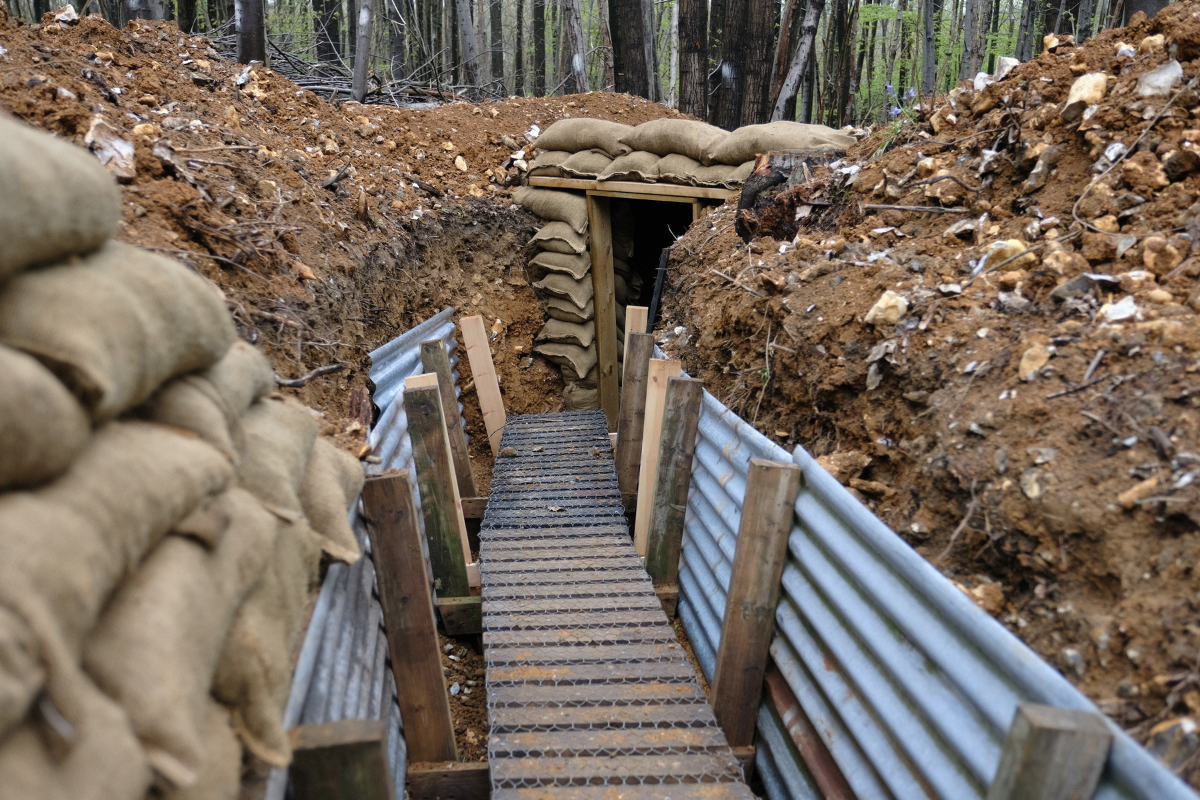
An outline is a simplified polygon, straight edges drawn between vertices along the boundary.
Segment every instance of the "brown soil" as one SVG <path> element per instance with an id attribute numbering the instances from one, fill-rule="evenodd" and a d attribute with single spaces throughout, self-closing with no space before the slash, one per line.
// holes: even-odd
<path id="1" fill-rule="evenodd" d="M 486 761 L 488 728 L 485 677 L 485 662 L 480 652 L 469 641 L 472 637 L 453 638 L 438 634 L 447 691 L 451 691 L 454 684 L 458 684 L 458 692 L 449 697 L 457 747 L 460 761 L 468 762 Z"/>
<path id="2" fill-rule="evenodd" d="M 803 445 L 922 553 L 1140 739 L 1162 720 L 1200 712 L 1200 484 L 1195 483 L 1200 396 L 1200 237 L 1192 204 L 1200 198 L 1200 158 L 1156 188 L 1154 170 L 1200 142 L 1200 96 L 1188 88 L 1150 129 L 1166 98 L 1146 101 L 1133 90 L 1138 76 L 1179 57 L 1188 82 L 1200 67 L 1200 3 L 1174 4 L 1157 17 L 1042 56 L 980 94 L 959 97 L 956 124 L 944 124 L 949 102 L 941 97 L 911 124 L 874 134 L 847 162 L 863 167 L 856 181 L 834 168 L 816 170 L 813 182 L 761 198 L 744 221 L 761 235 L 746 246 L 736 234 L 729 205 L 693 225 L 673 251 L 662 331 L 687 330 L 665 345 L 711 392 L 783 446 Z M 1129 146 L 1148 128 L 1131 166 L 1119 165 L 1080 205 L 1081 222 L 1117 215 L 1098 224 L 1136 238 L 1120 259 L 1110 236 L 1087 230 L 1071 214 L 1095 162 L 1111 141 Z M 1109 93 L 1080 131 L 1056 118 L 1073 80 L 1091 70 L 1109 75 Z M 971 265 L 995 241 L 1015 238 L 1043 249 L 970 283 Z M 1040 191 L 1022 188 L 1034 164 L 1021 151 L 1040 142 L 1064 147 L 1054 173 Z M 905 297 L 909 308 L 896 324 L 868 324 L 863 318 L 887 289 Z M 1062 301 L 1050 292 L 1084 272 L 1112 274 L 1117 280 Z M 962 207 L 968 215 L 861 210 L 860 203 Z M 1164 32 L 1166 48 L 1118 60 L 1115 47 Z M 1141 318 L 1107 323 L 1099 307 L 1130 294 Z M 951 224 L 988 215 L 977 240 L 943 233 Z M 1001 152 L 996 170 L 979 175 L 984 148 Z M 976 191 L 949 180 L 915 186 L 943 168 Z M 1034 239 L 1026 230 L 1041 217 L 1059 217 Z M 1196 758 L 1180 769 L 1197 783 Z M 1179 253 L 1155 257 L 1166 239 Z M 928 119 L 941 115 L 937 134 Z"/>

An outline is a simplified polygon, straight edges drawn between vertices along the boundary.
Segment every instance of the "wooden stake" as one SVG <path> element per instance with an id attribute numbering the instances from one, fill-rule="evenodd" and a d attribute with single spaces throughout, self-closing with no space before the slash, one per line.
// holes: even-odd
<path id="1" fill-rule="evenodd" d="M 498 454 L 503 430 L 506 420 L 506 414 L 495 371 L 488 337 L 482 316 L 477 315 L 460 319 L 460 324 L 477 397 L 479 401 L 488 438 L 494 457 Z"/>
<path id="2" fill-rule="evenodd" d="M 597 350 L 597 375 L 600 407 L 606 412 L 610 432 L 616 430 L 619 410 L 619 394 L 618 389 L 615 281 L 613 261 L 610 202 L 607 197 L 594 196 L 590 191 L 587 196 L 594 296 L 595 328 L 595 339 Z"/>
<path id="3" fill-rule="evenodd" d="M 634 542 L 638 555 L 644 557 L 646 553 L 651 507 L 655 495 L 660 440 L 667 382 L 670 378 L 679 376 L 681 372 L 681 361 L 650 359 L 648 368 L 646 388 L 645 415 L 640 460 Z"/>
<path id="4" fill-rule="evenodd" d="M 625 360 L 629 358 L 630 334 L 637 334 L 650 333 L 646 330 L 647 324 L 648 307 L 638 306 L 627 306 L 625 316 L 624 347 L 623 351 Z M 629 368 L 626 361 L 626 370 Z"/>
<path id="5" fill-rule="evenodd" d="M 432 373 L 437 375 L 443 410 L 459 493 L 463 497 L 476 497 L 477 491 L 471 468 L 467 443 L 454 386 L 450 361 L 443 342 L 439 339 L 422 342 L 420 348 L 423 367 L 426 373 Z"/>
<path id="6" fill-rule="evenodd" d="M 467 568 L 469 544 L 453 471 L 441 408 L 440 392 L 437 386 L 413 386 L 406 380 L 404 398 L 426 533 L 434 576 L 439 583 L 438 597 L 457 597 L 470 595 Z"/>
<path id="7" fill-rule="evenodd" d="M 752 743 L 781 586 L 780 582 L 787 552 L 787 539 L 792 526 L 795 502 L 802 470 L 795 464 L 751 458 L 732 572 L 717 657 L 712 692 L 714 712 L 731 746 L 744 746 Z"/>
<path id="8" fill-rule="evenodd" d="M 1026 798 L 1054 798 L 1058 800 L 1088 800 L 1092 797 L 1107 759 L 1113 736 L 1101 715 L 1028 703 L 1019 704 L 1004 744 L 997 774 L 987 795 L 987 800 L 1022 800 Z"/>
<path id="9" fill-rule="evenodd" d="M 698 422 L 703 391 L 703 382 L 693 378 L 673 377 L 667 381 L 655 490 L 650 509 L 645 567 L 656 587 L 676 587 L 680 553 Z M 673 604 L 666 612 L 672 617 L 675 609 Z"/>
<path id="10" fill-rule="evenodd" d="M 378 720 L 344 720 L 325 724 L 297 726 L 290 732 L 293 754 L 290 773 L 296 800 L 395 800 L 394 782 L 384 748 L 386 743 L 383 723 Z"/>
<path id="11" fill-rule="evenodd" d="M 615 456 L 619 487 L 623 495 L 632 495 L 638 492 L 638 474 L 641 456 L 646 406 L 646 384 L 654 343 L 652 335 L 642 333 L 629 335 L 627 344 L 619 423 Z"/>
<path id="12" fill-rule="evenodd" d="M 440 657 L 434 610 L 411 482 L 406 471 L 366 480 L 362 495 L 366 522 L 371 540 L 381 607 L 396 686 L 405 688 L 397 693 L 410 759 L 432 761 L 457 760 L 453 725 Z"/>

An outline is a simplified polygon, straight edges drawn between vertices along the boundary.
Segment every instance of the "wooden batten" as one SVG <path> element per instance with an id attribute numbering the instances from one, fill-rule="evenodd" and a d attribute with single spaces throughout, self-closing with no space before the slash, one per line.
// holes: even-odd
<path id="1" fill-rule="evenodd" d="M 436 375 L 441 396 L 443 410 L 459 492 L 462 497 L 473 497 L 478 494 L 471 468 L 466 437 L 455 392 L 450 361 L 442 339 L 421 342 L 420 349 L 423 368 L 427 374 L 431 373 Z"/>
<path id="2" fill-rule="evenodd" d="M 628 335 L 616 448 L 614 452 L 619 486 L 624 495 L 635 497 L 637 492 L 644 432 L 646 401 L 646 384 L 654 343 L 651 334 L 634 334 Z"/>
<path id="3" fill-rule="evenodd" d="M 438 762 L 434 763 L 408 763 L 406 775 L 406 786 L 408 797 L 412 800 L 486 800 L 491 797 L 491 781 L 487 762 L 457 763 Z"/>
<path id="4" fill-rule="evenodd" d="M 1027 798 L 1054 798 L 1058 800 L 1091 800 L 1107 760 L 1113 737 L 1108 724 L 1100 714 L 1022 702 L 1018 707 L 1004 744 L 996 776 L 987 795 L 987 800 L 1023 800 Z"/>
<path id="5" fill-rule="evenodd" d="M 290 776 L 296 800 L 395 800 L 394 782 L 384 748 L 387 740 L 380 720 L 343 720 L 319 725 L 303 725 L 292 729 L 289 734 L 293 751 Z"/>
<path id="6" fill-rule="evenodd" d="M 659 446 L 668 379 L 681 375 L 681 361 L 651 359 L 647 370 L 645 413 L 638 482 L 634 542 L 637 553 L 642 557 L 646 555 L 650 518 L 650 511 L 655 491 L 658 466 Z"/>
<path id="7" fill-rule="evenodd" d="M 490 343 L 482 316 L 477 315 L 463 318 L 459 322 L 476 392 L 489 442 L 494 457 L 499 453 L 501 438 L 506 420 L 506 414 L 490 350 Z"/>

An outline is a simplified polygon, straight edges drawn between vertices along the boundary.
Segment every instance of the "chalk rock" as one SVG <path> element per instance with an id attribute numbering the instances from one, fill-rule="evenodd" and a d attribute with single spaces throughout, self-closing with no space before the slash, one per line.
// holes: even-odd
<path id="1" fill-rule="evenodd" d="M 1126 159 L 1121 165 L 1122 177 L 1132 190 L 1141 196 L 1152 196 L 1156 190 L 1164 188 L 1170 184 L 1162 164 L 1152 152 L 1142 151 Z"/>
<path id="2" fill-rule="evenodd" d="M 864 321 L 869 324 L 877 326 L 895 325 L 904 315 L 908 308 L 908 302 L 904 297 L 891 290 L 887 290 L 865 315 Z"/>
<path id="3" fill-rule="evenodd" d="M 997 64 L 997 69 L 993 76 L 994 81 L 1001 81 L 1017 66 L 1021 63 L 1018 59 L 1011 57 L 999 57 Z"/>
<path id="4" fill-rule="evenodd" d="M 1191 245 L 1190 239 L 1185 235 L 1176 235 L 1169 239 L 1162 236 L 1151 236 L 1146 238 L 1143 243 L 1143 263 L 1147 270 L 1159 276 L 1164 275 L 1176 267 L 1186 257 Z"/>
<path id="5" fill-rule="evenodd" d="M 1072 85 L 1066 102 L 1061 113 L 1063 120 L 1069 123 L 1078 120 L 1088 106 L 1098 104 L 1105 96 L 1107 89 L 1107 74 L 1102 72 L 1095 72 L 1080 76 Z"/>
<path id="6" fill-rule="evenodd" d="M 461 155 L 457 155 L 454 160 L 454 164 L 457 169 L 464 172 L 468 170 L 468 165 Z"/>
<path id="7" fill-rule="evenodd" d="M 1157 69 L 1140 76 L 1137 82 L 1136 91 L 1141 97 L 1151 97 L 1168 95 L 1172 88 L 1183 76 L 1182 68 L 1178 61 L 1172 60 L 1167 64 Z"/>
<path id="8" fill-rule="evenodd" d="M 1158 34 L 1145 37 L 1139 44 L 1137 48 L 1137 53 L 1151 53 L 1163 49 L 1165 44 L 1165 38 L 1163 34 Z"/>
<path id="9" fill-rule="evenodd" d="M 1099 316 L 1108 322 L 1120 322 L 1129 319 L 1134 318 L 1139 314 L 1139 310 L 1133 297 L 1127 295 L 1117 302 L 1113 303 L 1106 303 L 1102 305 L 1099 311 Z"/>
<path id="10" fill-rule="evenodd" d="M 1009 261 L 998 268 L 1002 271 L 1012 271 L 1025 268 L 1036 263 L 1038 257 L 1032 253 L 1027 253 L 1011 261 L 1010 260 L 1029 247 L 1022 241 L 1018 239 L 1011 239 L 994 242 L 990 247 L 982 262 L 982 271 L 995 268 L 1003 262 Z"/>
<path id="11" fill-rule="evenodd" d="M 1035 343 L 1024 351 L 1019 366 L 1019 377 L 1026 382 L 1032 382 L 1035 378 L 1038 371 L 1049 361 L 1050 354 L 1045 344 Z"/>

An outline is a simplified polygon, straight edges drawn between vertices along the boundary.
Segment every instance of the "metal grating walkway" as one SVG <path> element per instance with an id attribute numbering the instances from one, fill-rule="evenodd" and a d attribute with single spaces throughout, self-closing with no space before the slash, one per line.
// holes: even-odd
<path id="1" fill-rule="evenodd" d="M 712 798 L 752 798 L 724 736 L 663 611 L 632 544 L 623 513 L 604 412 L 597 411 L 508 417 L 501 448 L 516 454 L 497 459 L 481 534 L 484 636 L 490 729 L 489 758 L 494 800 L 514 798 Z"/>

